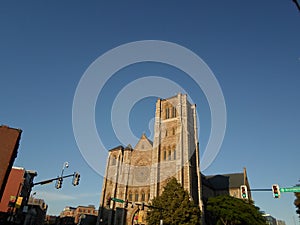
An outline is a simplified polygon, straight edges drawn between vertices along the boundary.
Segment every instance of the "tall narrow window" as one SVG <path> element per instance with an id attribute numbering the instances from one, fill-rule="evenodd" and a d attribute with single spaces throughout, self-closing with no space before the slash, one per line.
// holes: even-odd
<path id="1" fill-rule="evenodd" d="M 173 156 L 173 160 L 176 160 L 176 148 L 174 148 Z"/>
<path id="2" fill-rule="evenodd" d="M 166 119 L 169 119 L 170 117 L 170 115 L 169 108 L 166 108 Z"/>
<path id="3" fill-rule="evenodd" d="M 128 198 L 129 201 L 132 201 L 132 197 L 133 197 L 131 192 L 130 191 Z"/>
<path id="4" fill-rule="evenodd" d="M 111 164 L 112 166 L 116 165 L 116 160 L 115 156 L 112 156 L 112 160 Z"/>
<path id="5" fill-rule="evenodd" d="M 146 200 L 150 201 L 150 193 L 148 193 L 148 199 Z"/>
<path id="6" fill-rule="evenodd" d="M 138 201 L 139 197 L 139 195 L 137 191 L 135 194 L 135 201 Z"/>
<path id="7" fill-rule="evenodd" d="M 145 194 L 146 193 L 142 192 L 141 197 L 141 201 L 145 201 Z"/>
<path id="8" fill-rule="evenodd" d="M 172 134 L 175 135 L 176 133 L 176 129 L 174 128 L 172 128 Z"/>
<path id="9" fill-rule="evenodd" d="M 166 159 L 167 154 L 165 153 L 167 153 L 165 149 L 163 152 L 163 160 L 167 160 Z"/>
<path id="10" fill-rule="evenodd" d="M 176 107 L 173 106 L 172 109 L 172 116 L 173 118 L 176 117 Z"/>
<path id="11" fill-rule="evenodd" d="M 168 160 L 171 160 L 171 150 L 169 150 L 168 153 Z"/>

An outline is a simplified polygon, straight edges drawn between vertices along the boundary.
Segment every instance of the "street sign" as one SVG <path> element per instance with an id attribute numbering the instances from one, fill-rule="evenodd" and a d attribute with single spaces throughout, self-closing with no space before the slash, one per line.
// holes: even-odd
<path id="1" fill-rule="evenodd" d="M 295 187 L 281 188 L 280 187 L 280 192 L 300 192 L 300 186 L 293 186 Z"/>
<path id="2" fill-rule="evenodd" d="M 112 201 L 123 203 L 126 202 L 124 200 L 116 198 L 111 198 Z"/>

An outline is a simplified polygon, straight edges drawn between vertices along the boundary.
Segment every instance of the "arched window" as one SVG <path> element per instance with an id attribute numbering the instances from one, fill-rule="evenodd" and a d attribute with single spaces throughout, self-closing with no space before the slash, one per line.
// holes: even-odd
<path id="1" fill-rule="evenodd" d="M 170 117 L 170 115 L 169 108 L 166 108 L 166 119 L 169 119 Z"/>
<path id="2" fill-rule="evenodd" d="M 166 128 L 165 133 L 165 137 L 169 136 L 168 135 L 168 130 Z"/>
<path id="3" fill-rule="evenodd" d="M 148 199 L 146 200 L 150 201 L 150 193 L 148 193 Z"/>
<path id="4" fill-rule="evenodd" d="M 168 160 L 171 160 L 171 150 L 169 150 L 168 153 Z"/>
<path id="5" fill-rule="evenodd" d="M 139 195 L 137 191 L 135 194 L 135 201 L 138 201 L 139 199 Z"/>
<path id="6" fill-rule="evenodd" d="M 128 199 L 130 201 L 132 201 L 132 196 L 133 198 L 132 193 L 133 192 L 129 192 Z"/>
<path id="7" fill-rule="evenodd" d="M 112 160 L 111 164 L 112 166 L 116 165 L 116 160 L 115 156 L 112 156 Z"/>
<path id="8" fill-rule="evenodd" d="M 167 153 L 165 149 L 163 151 L 163 159 L 165 162 L 167 154 L 165 153 Z"/>
<path id="9" fill-rule="evenodd" d="M 172 116 L 173 118 L 176 117 L 176 107 L 174 105 L 172 108 Z"/>
<path id="10" fill-rule="evenodd" d="M 176 133 L 176 129 L 174 128 L 172 128 L 172 134 L 175 135 Z"/>
<path id="11" fill-rule="evenodd" d="M 142 191 L 141 196 L 141 201 L 145 201 L 145 193 L 146 192 Z"/>
<path id="12" fill-rule="evenodd" d="M 174 146 L 173 155 L 173 160 L 176 160 L 176 148 Z"/>

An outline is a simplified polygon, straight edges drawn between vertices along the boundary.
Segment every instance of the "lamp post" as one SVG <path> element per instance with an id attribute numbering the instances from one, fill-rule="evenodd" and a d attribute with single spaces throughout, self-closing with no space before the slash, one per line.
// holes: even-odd
<path id="1" fill-rule="evenodd" d="M 61 178 L 63 176 L 64 170 L 64 169 L 69 167 L 69 163 L 68 162 L 64 162 L 61 174 Z"/>
<path id="2" fill-rule="evenodd" d="M 56 188 L 59 189 L 62 187 L 63 178 L 63 174 L 66 167 L 67 169 L 69 167 L 69 163 L 68 162 L 64 162 L 61 173 L 61 174 L 60 178 L 59 176 L 57 181 L 56 184 Z"/>

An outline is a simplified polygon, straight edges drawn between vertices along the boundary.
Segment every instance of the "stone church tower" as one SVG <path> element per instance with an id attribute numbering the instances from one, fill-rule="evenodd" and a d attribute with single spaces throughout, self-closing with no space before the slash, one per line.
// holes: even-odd
<path id="1" fill-rule="evenodd" d="M 167 99 L 158 99 L 156 103 L 154 134 L 154 138 L 153 143 L 143 134 L 134 149 L 130 145 L 126 147 L 120 146 L 110 150 L 107 161 L 105 177 L 103 183 L 98 220 L 97 224 L 124 224 L 128 225 L 135 224 L 146 224 L 145 218 L 148 203 L 155 197 L 159 195 L 163 192 L 163 188 L 171 177 L 175 177 L 190 194 L 191 198 L 202 208 L 201 197 L 201 193 L 199 156 L 197 127 L 196 106 L 189 103 L 187 99 L 187 95 L 179 94 L 175 96 Z M 143 204 L 146 210 L 141 210 Z"/>

